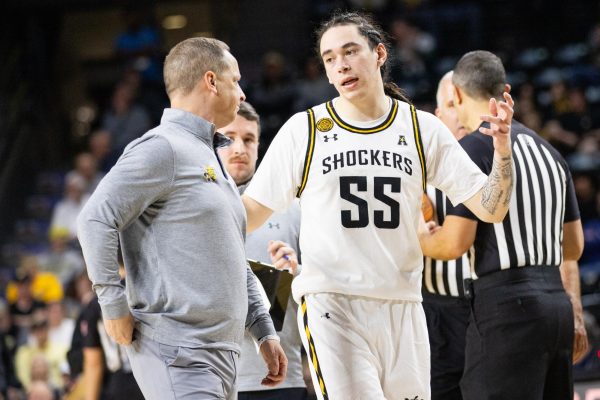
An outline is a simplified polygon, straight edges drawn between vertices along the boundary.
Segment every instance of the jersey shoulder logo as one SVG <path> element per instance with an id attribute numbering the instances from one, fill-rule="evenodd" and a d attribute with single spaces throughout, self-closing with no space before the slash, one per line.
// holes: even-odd
<path id="1" fill-rule="evenodd" d="M 317 122 L 316 126 L 318 130 L 322 132 L 326 132 L 330 131 L 333 127 L 333 120 L 329 118 L 322 118 L 317 121 Z"/>
<path id="2" fill-rule="evenodd" d="M 217 179 L 215 171 L 213 167 L 211 166 L 205 166 L 204 169 L 204 173 L 203 175 L 205 180 L 209 182 L 216 182 Z"/>

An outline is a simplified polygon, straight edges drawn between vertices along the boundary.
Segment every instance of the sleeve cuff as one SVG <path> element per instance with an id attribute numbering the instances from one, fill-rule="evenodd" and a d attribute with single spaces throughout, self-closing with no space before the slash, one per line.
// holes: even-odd
<path id="1" fill-rule="evenodd" d="M 268 340 L 275 340 L 279 342 L 280 342 L 280 337 L 277 335 L 268 335 L 261 337 L 257 342 L 259 349 L 262 344 L 263 343 Z"/>
<path id="2" fill-rule="evenodd" d="M 264 319 L 257 322 L 248 328 L 248 330 L 252 337 L 260 344 L 262 339 L 268 336 L 277 336 L 275 329 L 269 315 L 267 314 L 267 318 Z"/>
<path id="3" fill-rule="evenodd" d="M 130 311 L 126 296 L 122 294 L 122 296 L 108 303 L 104 303 L 99 299 L 100 307 L 101 305 L 102 315 L 104 319 L 118 319 L 128 315 Z"/>

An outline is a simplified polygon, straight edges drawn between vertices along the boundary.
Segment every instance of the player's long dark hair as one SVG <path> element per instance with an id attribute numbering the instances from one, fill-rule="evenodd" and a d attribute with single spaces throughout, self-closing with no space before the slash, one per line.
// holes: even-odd
<path id="1" fill-rule="evenodd" d="M 381 43 L 385 46 L 389 53 L 389 44 L 387 40 L 385 32 L 367 15 L 355 12 L 346 12 L 336 11 L 329 20 L 323 22 L 315 32 L 316 38 L 316 52 L 321 61 L 320 50 L 320 44 L 323 34 L 335 26 L 346 25 L 356 25 L 360 34 L 367 39 L 370 49 L 372 50 Z M 410 101 L 402 89 L 388 79 L 388 73 L 387 69 L 388 59 L 380 68 L 384 84 L 384 90 L 385 94 L 393 98 L 409 103 Z"/>

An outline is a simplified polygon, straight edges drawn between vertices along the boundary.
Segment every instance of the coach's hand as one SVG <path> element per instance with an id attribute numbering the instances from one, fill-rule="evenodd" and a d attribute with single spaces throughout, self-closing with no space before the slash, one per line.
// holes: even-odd
<path id="1" fill-rule="evenodd" d="M 104 324 L 107 334 L 114 340 L 119 344 L 124 345 L 128 345 L 132 343 L 133 332 L 134 328 L 134 320 L 132 315 L 129 312 L 126 316 L 116 319 L 104 319 Z"/>
<path id="2" fill-rule="evenodd" d="M 261 382 L 262 385 L 270 387 L 274 387 L 283 382 L 286 376 L 288 360 L 278 340 L 269 339 L 263 342 L 260 347 L 260 352 L 268 368 L 268 374 Z"/>
<path id="3" fill-rule="evenodd" d="M 298 267 L 298 261 L 296 253 L 294 249 L 288 244 L 282 241 L 276 240 L 270 240 L 268 246 L 268 251 L 271 257 L 272 262 L 275 267 L 280 270 L 286 269 L 290 271 L 292 275 L 296 275 Z"/>

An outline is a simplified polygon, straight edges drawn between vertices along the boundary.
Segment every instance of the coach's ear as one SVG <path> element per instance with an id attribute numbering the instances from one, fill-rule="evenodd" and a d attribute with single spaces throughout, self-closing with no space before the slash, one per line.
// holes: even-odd
<path id="1" fill-rule="evenodd" d="M 212 71 L 208 70 L 204 75 L 202 81 L 206 88 L 210 91 L 216 93 L 217 91 L 216 78 L 216 74 Z"/>

